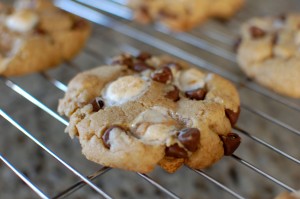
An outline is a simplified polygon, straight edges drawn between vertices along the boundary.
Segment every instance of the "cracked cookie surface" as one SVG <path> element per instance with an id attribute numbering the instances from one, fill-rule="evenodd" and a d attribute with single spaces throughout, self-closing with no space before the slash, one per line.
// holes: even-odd
<path id="1" fill-rule="evenodd" d="M 254 18 L 245 23 L 241 28 L 241 41 L 237 50 L 237 59 L 240 66 L 246 75 L 268 88 L 280 94 L 296 98 L 300 98 L 300 18 L 300 14 L 290 14 L 274 17 L 268 17 Z"/>
<path id="2" fill-rule="evenodd" d="M 143 23 L 148 23 L 152 21 L 158 21 L 172 30 L 179 31 L 185 31 L 190 29 L 212 17 L 217 18 L 228 19 L 244 4 L 244 0 L 216 0 L 212 1 L 208 0 L 191 0 L 187 1 L 181 0 L 129 0 L 128 5 L 133 9 L 135 16 L 136 20 Z"/>
<path id="3" fill-rule="evenodd" d="M 153 56 L 147 53 L 142 53 L 137 56 L 123 54 L 114 58 L 112 64 L 95 68 L 79 74 L 71 80 L 64 98 L 59 101 L 58 112 L 71 118 L 67 130 L 71 137 L 77 136 L 81 144 L 83 154 L 90 160 L 106 166 L 113 167 L 145 173 L 153 170 L 155 166 L 159 165 L 170 173 L 176 171 L 181 165 L 185 164 L 193 168 L 200 169 L 210 166 L 224 155 L 231 155 L 241 142 L 239 136 L 231 132 L 232 125 L 236 123 L 239 113 L 239 107 L 240 103 L 238 94 L 234 86 L 228 81 L 215 74 L 203 72 L 195 68 L 190 68 L 187 64 L 165 56 Z"/>
<path id="4" fill-rule="evenodd" d="M 48 69 L 55 66 L 64 61 L 72 59 L 84 45 L 90 31 L 90 25 L 87 21 L 58 9 L 47 0 L 18 0 L 13 7 L 2 5 L 1 3 L 0 8 L 1 12 L 0 17 L 0 75 L 9 76 L 22 75 Z"/>

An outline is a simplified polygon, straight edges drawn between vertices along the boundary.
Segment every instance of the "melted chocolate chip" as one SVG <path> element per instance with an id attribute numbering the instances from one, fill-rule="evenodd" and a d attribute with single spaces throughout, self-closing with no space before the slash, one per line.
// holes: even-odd
<path id="1" fill-rule="evenodd" d="M 285 21 L 287 17 L 286 16 L 285 14 L 282 14 L 278 16 L 278 19 L 282 21 Z"/>
<path id="2" fill-rule="evenodd" d="M 170 99 L 174 101 L 175 102 L 179 100 L 180 99 L 179 94 L 179 90 L 176 86 L 172 86 L 174 87 L 174 89 L 170 91 L 167 93 L 166 93 L 165 97 Z"/>
<path id="3" fill-rule="evenodd" d="M 34 31 L 34 34 L 39 35 L 45 35 L 47 32 L 44 30 L 40 28 L 36 28 Z"/>
<path id="4" fill-rule="evenodd" d="M 233 133 L 229 133 L 228 135 L 224 136 L 225 135 L 220 136 L 220 137 L 223 142 L 224 151 L 224 155 L 228 156 L 233 154 L 233 153 L 238 147 L 240 145 L 241 139 L 237 134 Z"/>
<path id="5" fill-rule="evenodd" d="M 80 19 L 76 21 L 75 21 L 72 27 L 73 30 L 79 30 L 84 28 L 87 24 L 85 20 L 81 19 Z"/>
<path id="6" fill-rule="evenodd" d="M 152 74 L 152 79 L 155 81 L 162 83 L 166 83 L 171 80 L 172 80 L 172 72 L 170 68 L 168 67 L 163 67 L 161 70 L 157 71 Z"/>
<path id="7" fill-rule="evenodd" d="M 171 12 L 164 9 L 161 9 L 158 14 L 160 14 L 158 15 L 164 18 L 175 19 L 179 16 L 175 13 L 171 13 Z"/>
<path id="8" fill-rule="evenodd" d="M 146 52 L 142 52 L 135 58 L 142 61 L 146 61 L 146 60 L 151 58 L 152 56 L 152 55 Z"/>
<path id="9" fill-rule="evenodd" d="M 171 145 L 170 147 L 166 147 L 165 152 L 166 156 L 177 158 L 186 158 L 188 157 L 188 153 L 182 148 L 177 144 L 173 144 L 175 145 Z"/>
<path id="10" fill-rule="evenodd" d="M 103 102 L 102 98 L 98 97 L 96 97 L 91 103 L 93 107 L 93 112 L 97 112 L 104 107 L 104 100 Z"/>
<path id="11" fill-rule="evenodd" d="M 194 90 L 185 92 L 186 97 L 190 98 L 188 99 L 203 100 L 205 98 L 207 91 L 205 88 L 201 88 Z"/>
<path id="12" fill-rule="evenodd" d="M 107 129 L 106 129 L 101 138 L 102 138 L 103 143 L 106 148 L 110 149 L 111 146 L 109 142 L 107 141 L 109 141 L 110 133 L 114 128 L 118 128 L 123 130 L 123 128 L 117 125 L 114 125 L 112 126 Z"/>
<path id="13" fill-rule="evenodd" d="M 147 6 L 145 5 L 141 5 L 139 9 L 142 14 L 148 16 L 149 16 L 149 10 Z"/>
<path id="14" fill-rule="evenodd" d="M 251 26 L 249 30 L 251 34 L 252 37 L 255 38 L 255 39 L 264 37 L 266 34 L 266 32 L 260 28 L 259 28 L 255 26 Z"/>
<path id="15" fill-rule="evenodd" d="M 240 108 L 239 106 L 237 112 L 233 112 L 233 111 L 229 109 L 225 109 L 225 113 L 228 119 L 230 120 L 231 126 L 234 126 L 238 119 L 240 112 Z"/>
<path id="16" fill-rule="evenodd" d="M 112 64 L 116 64 L 125 65 L 131 68 L 132 68 L 134 64 L 133 63 L 133 59 L 134 58 L 130 57 L 121 56 L 121 57 L 113 61 Z"/>
<path id="17" fill-rule="evenodd" d="M 182 129 L 179 134 L 178 139 L 184 146 L 185 148 L 191 152 L 195 152 L 198 148 L 200 140 L 200 131 L 196 128 L 184 128 L 186 129 Z"/>
<path id="18" fill-rule="evenodd" d="M 150 66 L 146 63 L 142 61 L 137 61 L 139 62 L 134 63 L 132 67 L 133 70 L 139 72 L 141 72 L 148 69 L 152 69 L 154 68 Z"/>

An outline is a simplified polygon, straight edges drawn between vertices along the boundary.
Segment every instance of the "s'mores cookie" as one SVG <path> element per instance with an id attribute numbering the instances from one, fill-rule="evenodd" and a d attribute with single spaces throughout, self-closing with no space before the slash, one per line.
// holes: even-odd
<path id="1" fill-rule="evenodd" d="M 269 17 L 260 17 L 251 19 L 241 26 L 241 41 L 237 51 L 237 59 L 241 68 L 246 74 L 248 76 L 264 86 L 280 94 L 296 98 L 300 98 L 300 19 L 300 14 L 290 14 L 286 15 Z"/>
<path id="2" fill-rule="evenodd" d="M 207 0 L 190 0 L 186 1 L 178 0 L 129 0 L 128 4 L 133 10 L 135 15 L 135 19 L 140 22 L 144 23 L 148 23 L 152 21 L 158 21 L 172 30 L 179 31 L 185 31 L 190 29 L 212 17 L 215 18 L 227 19 L 237 12 L 244 3 L 244 0 L 213 0 L 215 1 Z"/>
<path id="3" fill-rule="evenodd" d="M 215 74 L 207 73 L 195 68 L 190 68 L 187 64 L 165 56 L 153 56 L 147 53 L 142 53 L 137 56 L 123 54 L 114 58 L 112 64 L 99 67 L 80 73 L 70 81 L 66 95 L 59 101 L 58 112 L 70 118 L 70 123 L 66 130 L 73 137 L 78 137 L 82 147 L 83 154 L 90 160 L 106 166 L 145 173 L 153 170 L 155 166 L 159 165 L 169 172 L 174 172 L 183 164 L 196 169 L 200 169 L 210 166 L 225 155 L 231 155 L 240 144 L 240 137 L 236 134 L 232 133 L 231 129 L 238 119 L 240 102 L 237 90 L 230 82 Z"/>

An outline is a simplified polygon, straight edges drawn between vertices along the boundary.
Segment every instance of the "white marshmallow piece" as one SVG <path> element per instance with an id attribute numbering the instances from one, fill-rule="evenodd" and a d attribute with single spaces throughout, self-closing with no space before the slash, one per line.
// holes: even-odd
<path id="1" fill-rule="evenodd" d="M 145 91 L 147 86 L 146 82 L 142 78 L 135 76 L 124 76 L 111 83 L 107 88 L 103 96 L 105 100 L 107 100 L 108 104 L 113 105 L 118 105 L 128 102 L 126 101 L 131 101 L 135 99 L 139 96 Z"/>
<path id="2" fill-rule="evenodd" d="M 163 124 L 153 124 L 148 127 L 143 137 L 142 136 L 142 140 L 152 142 L 165 142 L 166 139 L 170 136 L 172 131 L 174 131 L 174 126 L 167 125 Z"/>
<path id="3" fill-rule="evenodd" d="M 189 69 L 181 72 L 179 79 L 179 85 L 178 85 L 181 90 L 186 91 L 197 90 L 195 89 L 203 88 L 205 85 L 205 74 L 198 70 L 193 68 L 191 68 Z"/>
<path id="4" fill-rule="evenodd" d="M 18 11 L 9 16 L 8 17 L 6 20 L 6 25 L 10 30 L 18 32 L 23 33 L 27 32 L 33 29 L 37 24 L 39 20 L 38 15 L 32 11 L 28 10 L 22 10 Z"/>
<path id="5" fill-rule="evenodd" d="M 176 121 L 171 118 L 168 114 L 167 108 L 156 106 L 151 109 L 145 111 L 138 115 L 133 122 L 131 126 L 131 131 L 133 131 L 142 141 L 147 142 L 157 142 L 161 143 L 166 141 L 168 137 L 169 137 L 175 132 L 176 128 Z"/>
<path id="6" fill-rule="evenodd" d="M 118 128 L 114 128 L 110 131 L 109 135 L 109 139 L 107 140 L 107 144 L 110 144 L 110 150 L 112 151 L 116 151 L 120 150 L 119 148 L 123 145 L 127 146 L 130 145 L 131 141 L 131 140 L 127 134 L 122 129 Z"/>

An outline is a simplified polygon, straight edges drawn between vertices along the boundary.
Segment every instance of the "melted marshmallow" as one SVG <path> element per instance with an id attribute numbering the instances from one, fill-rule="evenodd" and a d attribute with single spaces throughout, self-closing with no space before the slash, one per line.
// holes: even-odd
<path id="1" fill-rule="evenodd" d="M 139 77 L 135 76 L 124 76 L 126 77 L 121 77 L 115 81 L 108 85 L 108 86 L 103 96 L 105 100 L 107 100 L 108 104 L 111 105 L 118 105 L 128 102 L 126 101 L 131 101 L 135 99 L 142 94 L 145 90 L 147 85 L 145 81 Z"/>
<path id="2" fill-rule="evenodd" d="M 199 88 L 203 88 L 205 84 L 205 74 L 198 70 L 193 68 L 192 68 L 182 72 L 179 77 L 179 88 L 184 91 L 189 91 L 194 90 Z"/>
<path id="3" fill-rule="evenodd" d="M 9 16 L 8 17 L 6 20 L 6 25 L 10 30 L 23 33 L 32 30 L 37 24 L 39 19 L 37 14 L 29 10 L 21 10 L 19 11 L 18 11 Z"/>

